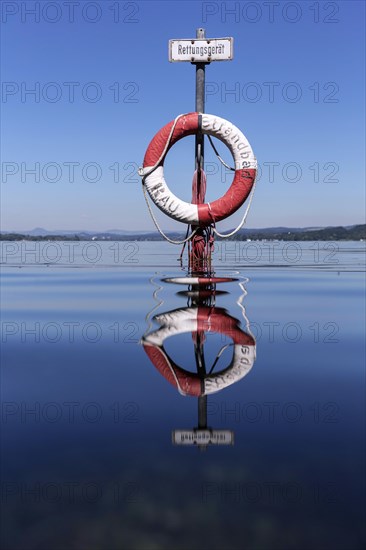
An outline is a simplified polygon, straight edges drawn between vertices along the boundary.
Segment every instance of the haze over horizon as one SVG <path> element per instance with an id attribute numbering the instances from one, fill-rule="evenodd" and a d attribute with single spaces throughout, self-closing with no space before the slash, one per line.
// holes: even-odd
<path id="1" fill-rule="evenodd" d="M 85 228 L 81 229 L 48 229 L 41 227 L 37 227 L 30 229 L 21 229 L 23 230 L 13 229 L 8 230 L 2 228 L 0 233 L 17 233 L 27 235 L 52 235 L 65 233 L 66 234 L 74 233 L 77 234 L 87 233 L 88 234 L 119 233 L 123 234 L 158 233 L 155 227 L 153 229 L 137 230 L 115 229 L 93 230 Z M 285 225 L 277 226 L 268 226 L 264 227 L 244 226 L 241 230 L 261 230 L 284 229 L 298 230 L 321 229 L 336 227 L 342 227 L 349 228 L 361 225 L 365 225 L 365 223 L 359 224 L 334 225 L 324 226 L 283 226 Z M 176 231 L 178 233 L 184 233 L 184 228 L 183 226 L 179 229 L 169 229 L 161 228 L 165 231 L 170 232 Z"/>

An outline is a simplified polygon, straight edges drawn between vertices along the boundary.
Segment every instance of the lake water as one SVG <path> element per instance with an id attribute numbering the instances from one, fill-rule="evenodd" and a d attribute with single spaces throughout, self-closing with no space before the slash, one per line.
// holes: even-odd
<path id="1" fill-rule="evenodd" d="M 170 281 L 188 273 L 177 261 L 180 249 L 161 242 L 23 242 L 1 243 L 2 281 L 2 327 L 1 386 L 2 408 L 1 449 L 2 547 L 6 550 L 135 550 L 352 549 L 364 549 L 365 433 L 365 346 L 365 242 L 317 243 L 218 242 L 212 262 L 216 277 L 232 279 L 199 293 L 197 287 Z"/>

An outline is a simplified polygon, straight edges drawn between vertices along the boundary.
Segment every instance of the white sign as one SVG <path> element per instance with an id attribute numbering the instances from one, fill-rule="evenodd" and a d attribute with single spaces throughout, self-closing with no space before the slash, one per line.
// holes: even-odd
<path id="1" fill-rule="evenodd" d="M 233 59 L 233 37 L 225 37 L 227 38 L 205 39 L 174 39 L 169 41 L 169 62 L 191 62 L 195 63 L 200 62 L 225 61 Z"/>
<path id="2" fill-rule="evenodd" d="M 172 433 L 173 444 L 180 445 L 234 445 L 234 433 L 229 430 L 219 430 L 197 429 L 195 430 L 174 430 Z"/>

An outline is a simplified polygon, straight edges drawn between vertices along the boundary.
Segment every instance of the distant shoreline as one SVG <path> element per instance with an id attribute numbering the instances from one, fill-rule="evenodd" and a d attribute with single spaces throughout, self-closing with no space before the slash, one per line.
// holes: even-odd
<path id="1" fill-rule="evenodd" d="M 284 228 L 250 229 L 245 229 L 238 232 L 235 236 L 230 238 L 231 241 L 336 241 L 366 241 L 366 224 L 347 227 L 342 226 L 319 228 L 315 229 L 307 228 L 302 229 Z M 45 234 L 35 234 L 12 232 L 13 233 L 3 232 L 0 235 L 0 241 L 20 241 L 24 240 L 29 241 L 161 241 L 165 240 L 156 232 L 146 233 L 135 233 L 122 234 L 110 232 L 83 232 L 72 234 L 65 231 L 65 234 L 58 234 L 46 233 L 44 230 Z M 184 234 L 176 232 L 166 232 L 170 238 L 177 239 L 184 238 Z M 217 238 L 218 241 L 222 239 Z"/>

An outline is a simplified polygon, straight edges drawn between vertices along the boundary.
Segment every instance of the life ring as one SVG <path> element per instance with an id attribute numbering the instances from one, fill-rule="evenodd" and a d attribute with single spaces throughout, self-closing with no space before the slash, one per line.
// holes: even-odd
<path id="1" fill-rule="evenodd" d="M 161 325 L 159 329 L 143 337 L 141 342 L 149 358 L 161 374 L 184 396 L 197 396 L 208 395 L 220 391 L 242 379 L 251 370 L 256 356 L 256 350 L 254 338 L 240 329 L 239 321 L 230 315 L 222 308 L 200 306 L 173 310 L 153 317 L 156 322 Z M 226 369 L 214 374 L 208 374 L 202 379 L 198 374 L 188 371 L 178 366 L 169 356 L 164 349 L 164 341 L 169 337 L 188 332 L 195 333 L 199 331 L 221 333 L 233 340 L 233 356 L 230 364 Z"/>
<path id="2" fill-rule="evenodd" d="M 240 130 L 227 120 L 211 114 L 200 114 L 196 112 L 182 115 L 170 122 L 159 131 L 150 142 L 145 155 L 143 165 L 139 172 L 143 178 L 143 182 L 149 195 L 156 206 L 167 215 L 173 219 L 191 225 L 207 226 L 226 218 L 238 210 L 246 200 L 254 184 L 257 170 L 257 162 L 249 142 Z M 229 189 L 222 197 L 210 203 L 200 204 L 194 204 L 183 201 L 171 192 L 164 178 L 164 159 L 169 149 L 178 141 L 184 137 L 200 132 L 213 136 L 224 142 L 231 151 L 235 164 L 235 176 Z"/>

